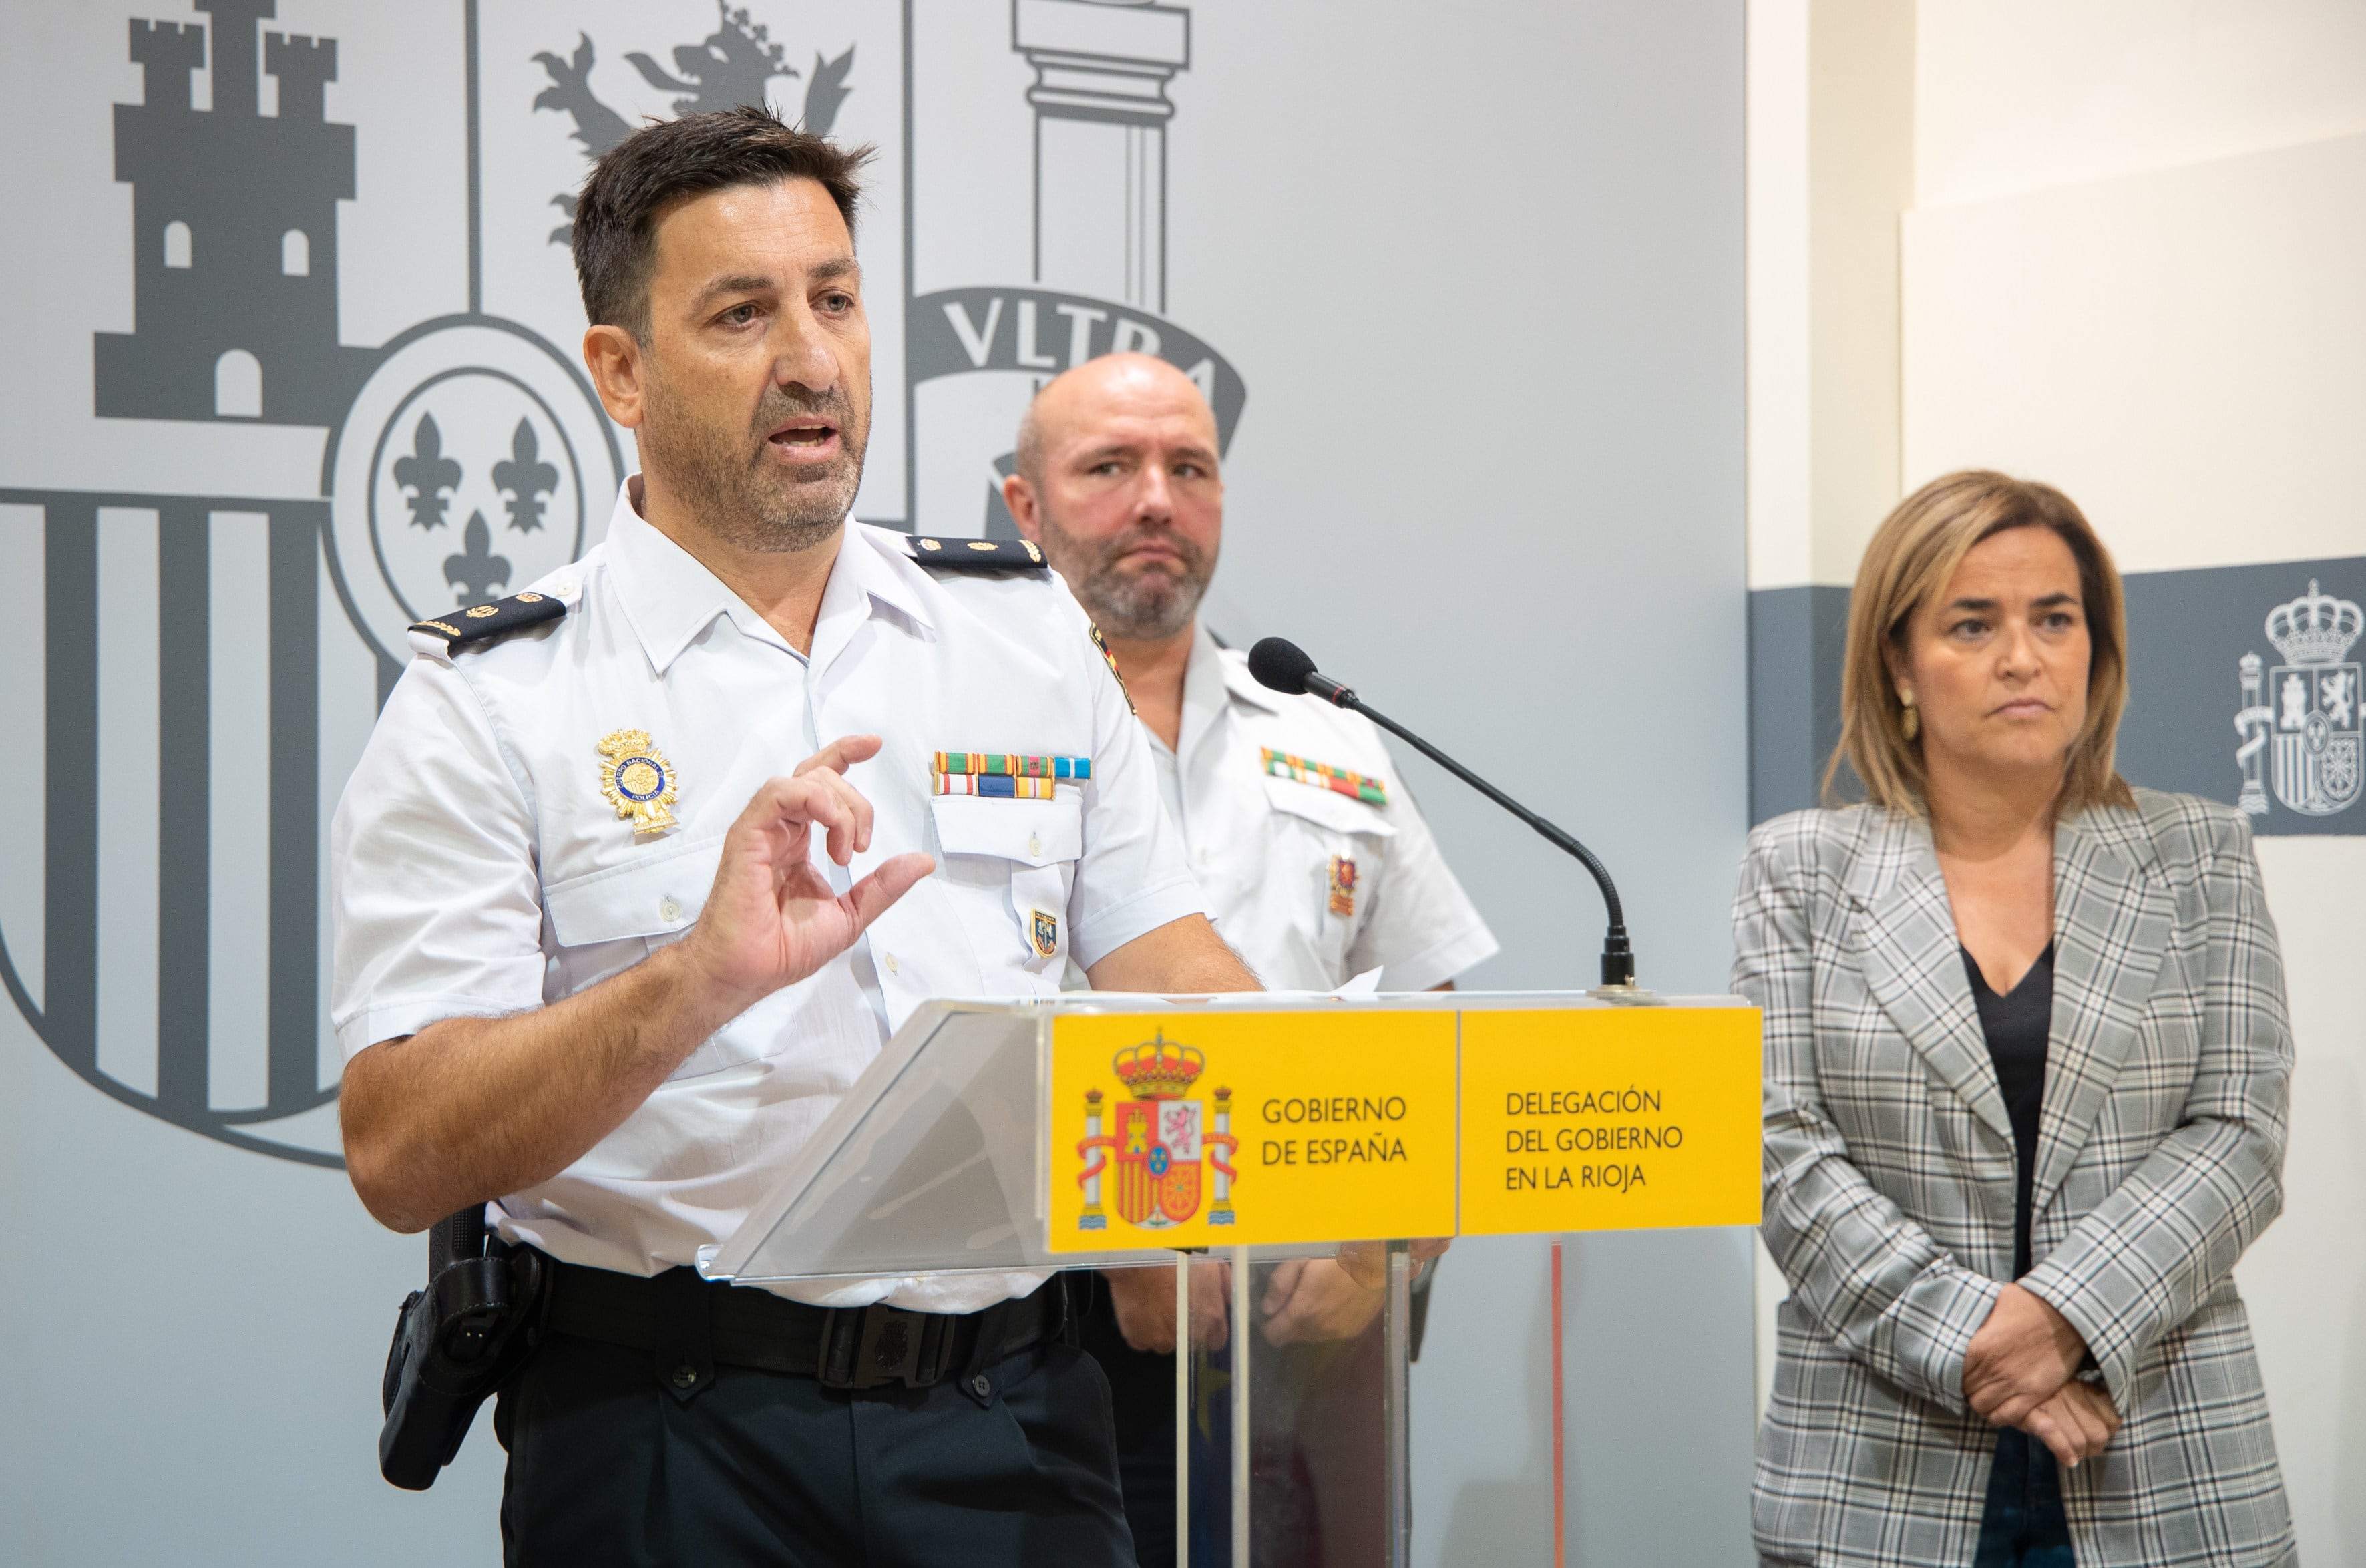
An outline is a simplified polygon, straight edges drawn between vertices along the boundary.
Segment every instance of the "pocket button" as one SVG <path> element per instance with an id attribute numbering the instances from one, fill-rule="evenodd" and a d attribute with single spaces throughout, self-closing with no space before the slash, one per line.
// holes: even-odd
<path id="1" fill-rule="evenodd" d="M 678 921 L 682 914 L 682 907 L 678 899 L 670 896 L 661 899 L 658 908 L 661 919 L 669 922 Z"/>
<path id="2" fill-rule="evenodd" d="M 1031 834 L 1028 842 L 1029 852 L 1031 856 L 1038 859 L 1042 858 L 1042 852 L 1040 835 Z"/>

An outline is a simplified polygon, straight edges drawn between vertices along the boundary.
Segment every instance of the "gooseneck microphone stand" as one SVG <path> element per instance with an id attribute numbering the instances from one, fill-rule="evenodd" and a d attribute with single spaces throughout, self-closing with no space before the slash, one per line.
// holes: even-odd
<path id="1" fill-rule="evenodd" d="M 1581 862 L 1597 884 L 1609 918 L 1601 959 L 1601 985 L 1609 991 L 1635 993 L 1636 964 L 1618 894 L 1605 864 L 1576 838 L 1527 807 L 1421 737 L 1363 702 L 1350 687 L 1318 672 L 1310 656 L 1284 638 L 1268 637 L 1256 644 L 1249 656 L 1250 673 L 1264 686 L 1292 694 L 1312 694 L 1360 715 L 1412 746 L 1522 821 L 1549 842 Z"/>

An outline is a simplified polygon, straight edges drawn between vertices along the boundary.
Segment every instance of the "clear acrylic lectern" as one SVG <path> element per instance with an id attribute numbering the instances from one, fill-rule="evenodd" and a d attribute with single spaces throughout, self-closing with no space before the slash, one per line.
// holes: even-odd
<path id="1" fill-rule="evenodd" d="M 1380 1562 L 1409 1561 L 1407 1371 L 1415 1326 L 1414 1269 L 1403 1237 L 1756 1222 L 1758 1015 L 1731 998 L 1637 1004 L 1561 994 L 1161 998 L 1079 992 L 1025 1003 L 930 1002 L 909 1018 L 733 1237 L 700 1260 L 704 1275 L 748 1286 L 929 1273 L 1165 1267 L 1201 1348 L 1176 1358 L 1177 1564 L 1307 1561 L 1307 1540 L 1376 1542 Z M 1303 1262 L 1373 1238 L 1356 1258 L 1368 1299 L 1336 1284 L 1312 1322 L 1286 1311 Z"/>

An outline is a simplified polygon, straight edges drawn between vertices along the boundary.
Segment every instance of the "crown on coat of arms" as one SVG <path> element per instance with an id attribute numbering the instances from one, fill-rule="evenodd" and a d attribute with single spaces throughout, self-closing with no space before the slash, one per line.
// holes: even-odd
<path id="1" fill-rule="evenodd" d="M 1196 1049 L 1164 1041 L 1162 1030 L 1153 1040 L 1120 1053 L 1113 1060 L 1113 1070 L 1132 1092 L 1144 1099 L 1180 1098 L 1204 1069 L 1204 1055 Z"/>
<path id="2" fill-rule="evenodd" d="M 2320 592 L 2317 581 L 2311 580 L 2308 592 L 2271 610 L 2265 622 L 2266 636 L 2293 664 L 2330 664 L 2339 660 L 2366 626 L 2366 615 L 2358 604 Z"/>

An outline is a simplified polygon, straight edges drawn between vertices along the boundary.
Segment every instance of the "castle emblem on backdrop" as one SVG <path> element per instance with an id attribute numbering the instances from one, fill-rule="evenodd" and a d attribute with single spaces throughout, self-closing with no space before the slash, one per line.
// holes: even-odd
<path id="1" fill-rule="evenodd" d="M 2267 785 L 2285 807 L 2307 816 L 2327 817 L 2346 809 L 2358 799 L 2361 785 L 2361 752 L 2366 750 L 2366 723 L 2360 723 L 2361 664 L 2345 658 L 2366 626 L 2359 604 L 2321 592 L 2317 581 L 2311 581 L 2306 593 L 2269 612 L 2264 633 L 2285 661 L 2270 669 L 2258 653 L 2245 653 L 2238 665 L 2244 705 L 2234 722 L 2243 739 L 2235 755 L 2245 774 L 2238 805 L 2253 816 L 2268 813 Z"/>
<path id="2" fill-rule="evenodd" d="M 1101 1196 L 1105 1180 L 1114 1187 L 1113 1202 L 1120 1218 L 1134 1227 L 1160 1231 L 1185 1224 L 1199 1212 L 1205 1175 L 1212 1177 L 1209 1224 L 1232 1224 L 1236 1218 L 1230 1193 L 1239 1176 L 1230 1160 L 1239 1143 L 1231 1132 L 1231 1089 L 1219 1087 L 1209 1102 L 1185 1098 L 1205 1068 L 1204 1055 L 1195 1048 L 1164 1041 L 1163 1030 L 1153 1040 L 1117 1054 L 1112 1068 L 1132 1097 L 1110 1108 L 1107 1132 L 1103 1131 L 1103 1095 L 1097 1087 L 1086 1094 L 1086 1134 L 1076 1153 L 1088 1163 L 1078 1179 L 1086 1194 L 1079 1229 L 1102 1231 L 1109 1224 Z"/>
<path id="3" fill-rule="evenodd" d="M 326 602 L 334 598 L 386 693 L 411 656 L 407 626 L 524 587 L 580 556 L 624 478 L 625 452 L 571 350 L 569 309 L 536 282 L 518 321 L 488 307 L 488 289 L 508 299 L 568 236 L 530 197 L 485 198 L 485 179 L 540 142 L 556 188 L 569 158 L 609 147 L 644 115 L 769 98 L 815 130 L 882 141 L 882 203 L 901 203 L 903 253 L 912 254 L 916 148 L 958 142 L 974 164 L 987 96 L 1022 88 L 1033 125 L 983 150 L 989 166 L 1031 180 L 1033 199 L 998 203 L 1005 251 L 1032 259 L 993 284 L 964 266 L 969 243 L 923 249 L 914 270 L 957 284 L 923 293 L 885 253 L 875 318 L 902 317 L 902 361 L 878 364 L 880 399 L 902 400 L 902 514 L 879 520 L 935 534 L 1016 536 L 997 495 L 1020 409 L 1042 379 L 1100 353 L 1156 353 L 1200 380 L 1227 446 L 1245 404 L 1242 378 L 1220 353 L 1167 316 L 1169 82 L 1190 67 L 1189 10 L 1144 0 L 1011 0 L 1009 45 L 1023 73 L 938 58 L 889 8 L 717 3 L 711 21 L 656 37 L 610 35 L 652 13 L 625 6 L 455 6 L 450 37 L 414 28 L 359 56 L 333 38 L 272 29 L 278 0 L 193 0 L 192 22 L 128 18 L 128 52 L 142 85 L 112 109 L 115 177 L 130 200 L 129 319 L 90 322 L 94 420 L 164 422 L 153 441 L 109 429 L 104 485 L 0 484 L 0 501 L 39 513 L 45 621 L 43 853 L 31 875 L 39 927 L 0 933 L 0 985 L 44 1045 L 89 1086 L 145 1114 L 258 1154 L 337 1166 L 335 1052 L 326 1051 L 321 895 L 326 807 L 337 790 L 323 717 L 348 744 L 351 667 Z M 397 193 L 362 188 L 373 155 L 421 128 L 400 118 L 342 124 L 332 86 L 366 76 L 353 103 L 436 102 L 420 83 L 472 84 L 489 72 L 451 131 L 456 157 L 403 233 L 443 237 L 385 250 L 339 244 L 357 210 L 383 236 Z M 101 614 L 123 615 L 102 532 L 156 574 L 159 659 L 98 664 Z M 1197 1121 L 1169 1130 L 1143 1222 L 1200 1199 Z M 426 317 L 373 344 L 343 339 L 394 278 Z M 215 604 L 260 605 L 251 662 L 216 656 Z M 136 732 L 170 763 L 110 770 L 102 750 Z M 117 61 L 109 54 L 37 85 L 65 102 Z M 237 941 L 216 935 L 225 884 L 254 904 Z M 254 790 L 235 799 L 203 783 L 233 758 Z M 64 380 L 51 366 L 27 366 L 14 397 Z M 128 908 L 146 944 L 112 940 Z M 569 194 L 546 198 L 571 222 Z"/>

